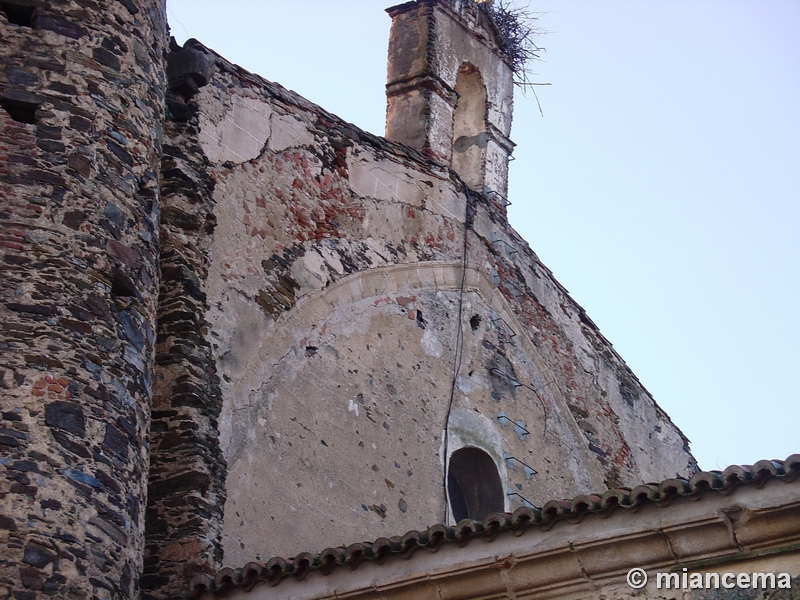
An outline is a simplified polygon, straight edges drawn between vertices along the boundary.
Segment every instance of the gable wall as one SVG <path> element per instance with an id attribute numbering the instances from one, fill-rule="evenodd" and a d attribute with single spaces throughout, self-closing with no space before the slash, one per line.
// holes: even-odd
<path id="1" fill-rule="evenodd" d="M 692 462 L 684 439 L 575 304 L 505 220 L 503 207 L 467 190 L 455 174 L 411 150 L 362 132 L 292 93 L 214 57 L 216 74 L 190 101 L 192 134 L 181 142 L 204 151 L 213 185 L 213 231 L 210 235 L 207 267 L 196 273 L 208 307 L 202 329 L 213 358 L 220 389 L 219 447 L 227 466 L 223 535 L 225 565 L 393 534 L 446 520 L 443 458 L 462 445 L 476 445 L 493 456 L 507 488 L 508 508 L 690 471 Z M 462 359 L 452 404 L 450 400 L 456 348 Z M 464 224 L 468 220 L 466 272 L 462 287 Z"/>

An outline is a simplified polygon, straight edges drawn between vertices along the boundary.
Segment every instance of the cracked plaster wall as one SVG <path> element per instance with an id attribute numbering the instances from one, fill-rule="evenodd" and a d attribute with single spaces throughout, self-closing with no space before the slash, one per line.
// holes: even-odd
<path id="1" fill-rule="evenodd" d="M 216 73 L 191 101 L 197 130 L 181 142 L 204 148 L 213 185 L 213 233 L 209 239 L 208 268 L 197 278 L 206 298 L 204 338 L 209 344 L 220 388 L 219 444 L 227 469 L 222 545 L 227 565 L 400 533 L 445 520 L 443 439 L 457 340 L 461 334 L 461 364 L 452 410 L 448 454 L 465 443 L 491 450 L 506 487 L 508 508 L 671 476 L 694 468 L 685 440 L 585 315 L 507 223 L 503 206 L 472 192 L 468 216 L 466 188 L 454 173 L 409 149 L 362 132 L 293 93 L 235 67 L 198 45 L 216 63 Z M 259 123 L 259 142 L 237 133 L 244 123 Z M 461 294 L 462 258 L 465 223 L 468 227 L 467 269 Z"/>

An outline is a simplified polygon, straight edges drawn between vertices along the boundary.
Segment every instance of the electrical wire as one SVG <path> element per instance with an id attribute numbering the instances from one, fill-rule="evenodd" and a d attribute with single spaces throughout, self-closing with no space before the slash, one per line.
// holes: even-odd
<path id="1" fill-rule="evenodd" d="M 462 272 L 459 293 L 456 337 L 451 388 L 445 419 L 443 438 L 443 448 L 444 452 L 443 463 L 444 523 L 448 523 L 449 509 L 447 482 L 448 478 L 447 468 L 448 464 L 449 420 L 454 400 L 457 381 L 460 371 L 462 360 L 464 340 L 462 319 L 463 315 L 463 298 L 466 284 L 468 237 L 468 230 L 470 230 L 472 193 L 468 186 L 462 181 L 466 197 L 465 219 L 463 239 L 462 260 Z"/>

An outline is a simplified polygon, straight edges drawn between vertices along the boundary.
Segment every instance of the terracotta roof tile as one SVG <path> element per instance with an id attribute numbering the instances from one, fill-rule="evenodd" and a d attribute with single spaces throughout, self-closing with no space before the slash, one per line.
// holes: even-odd
<path id="1" fill-rule="evenodd" d="M 425 530 L 411 530 L 401 537 L 383 537 L 371 542 L 356 543 L 346 547 L 327 548 L 318 554 L 302 553 L 292 558 L 273 558 L 266 563 L 250 562 L 240 569 L 223 568 L 213 577 L 206 575 L 196 576 L 191 583 L 191 597 L 196 598 L 208 591 L 221 595 L 235 587 L 249 590 L 261 581 L 274 586 L 287 577 L 301 579 L 314 569 L 324 575 L 345 564 L 354 570 L 364 561 L 382 562 L 394 554 L 409 559 L 419 548 L 434 553 L 444 544 L 455 543 L 462 547 L 478 536 L 491 541 L 498 535 L 506 532 L 519 536 L 529 527 L 550 528 L 556 521 L 565 520 L 576 523 L 589 513 L 607 516 L 618 508 L 634 511 L 648 502 L 664 507 L 678 496 L 699 499 L 706 491 L 728 494 L 738 487 L 745 485 L 758 488 L 771 478 L 791 482 L 800 475 L 800 454 L 793 454 L 785 460 L 762 460 L 753 465 L 733 465 L 722 471 L 700 471 L 689 479 L 671 478 L 658 483 L 643 484 L 631 489 L 613 489 L 600 494 L 581 494 L 570 500 L 550 500 L 541 509 L 522 507 L 511 513 L 497 513 L 489 515 L 481 522 L 466 519 L 454 526 L 436 524 Z"/>

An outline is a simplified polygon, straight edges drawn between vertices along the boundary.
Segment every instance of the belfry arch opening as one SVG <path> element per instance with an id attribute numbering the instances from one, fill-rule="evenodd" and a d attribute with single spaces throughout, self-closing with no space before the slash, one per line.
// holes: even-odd
<path id="1" fill-rule="evenodd" d="M 464 447 L 452 453 L 449 461 L 447 487 L 452 517 L 456 523 L 466 518 L 479 521 L 491 513 L 504 511 L 504 500 L 502 483 L 493 459 L 485 451 L 472 447 Z"/>
<path id="2" fill-rule="evenodd" d="M 458 98 L 453 117 L 453 142 L 452 167 L 461 177 L 469 187 L 476 190 L 484 187 L 485 173 L 486 147 L 489 139 L 486 129 L 487 93 L 479 71 L 472 64 L 466 63 L 459 68 L 455 88 Z"/>

